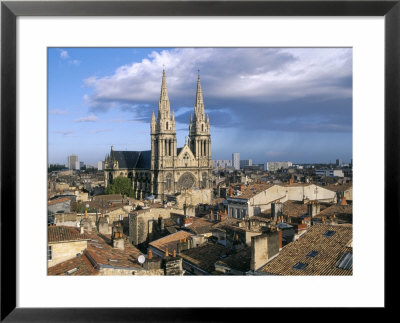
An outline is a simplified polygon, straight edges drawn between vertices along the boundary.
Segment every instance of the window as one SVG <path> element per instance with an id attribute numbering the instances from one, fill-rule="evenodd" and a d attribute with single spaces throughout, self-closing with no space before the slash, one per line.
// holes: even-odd
<path id="1" fill-rule="evenodd" d="M 294 266 L 293 267 L 294 269 L 301 270 L 307 267 L 308 264 L 302 263 L 303 262 L 299 262 Z"/>
<path id="2" fill-rule="evenodd" d="M 330 237 L 334 235 L 335 233 L 335 231 L 330 230 L 326 231 L 323 235 L 323 236 L 328 237 Z"/>
<path id="3" fill-rule="evenodd" d="M 312 251 L 310 252 L 305 256 L 312 258 L 316 257 L 318 254 L 318 252 L 316 251 Z"/>
<path id="4" fill-rule="evenodd" d="M 46 251 L 48 251 L 47 256 L 48 260 L 52 260 L 52 246 L 48 246 L 48 250 Z"/>
<path id="5" fill-rule="evenodd" d="M 337 262 L 335 265 L 337 268 L 344 269 L 350 269 L 352 266 L 352 252 L 345 252 Z"/>

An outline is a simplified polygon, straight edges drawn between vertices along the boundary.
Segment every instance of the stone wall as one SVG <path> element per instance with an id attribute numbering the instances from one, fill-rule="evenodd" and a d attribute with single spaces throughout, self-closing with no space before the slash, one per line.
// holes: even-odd
<path id="1" fill-rule="evenodd" d="M 82 253 L 87 247 L 87 241 L 86 240 L 82 241 L 64 242 L 54 243 L 50 243 L 47 245 L 52 247 L 52 260 L 48 260 L 48 267 L 50 267 L 67 260 L 74 258 L 78 253 Z"/>
<path id="2" fill-rule="evenodd" d="M 181 210 L 170 208 L 149 208 L 149 209 L 137 211 L 129 214 L 129 241 L 135 245 L 137 245 L 152 239 L 152 235 L 155 231 L 155 227 L 157 224 L 158 218 L 160 215 L 164 219 L 170 218 L 172 213 L 179 213 L 183 214 L 183 210 Z"/>
<path id="3" fill-rule="evenodd" d="M 76 213 L 62 213 L 60 214 L 55 214 L 54 217 L 54 222 L 56 226 L 66 226 L 77 227 L 78 218 Z"/>
<path id="4" fill-rule="evenodd" d="M 187 208 L 194 208 L 196 205 L 201 204 L 211 204 L 212 196 L 212 190 L 210 189 L 203 189 L 199 190 L 189 189 L 185 192 L 183 192 L 179 195 L 176 197 L 177 204 L 176 204 L 178 208 L 182 209 L 186 201 L 186 204 Z"/>

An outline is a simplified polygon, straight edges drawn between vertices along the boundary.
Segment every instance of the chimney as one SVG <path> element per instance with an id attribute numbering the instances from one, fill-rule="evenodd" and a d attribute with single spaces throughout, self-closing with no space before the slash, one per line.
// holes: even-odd
<path id="1" fill-rule="evenodd" d="M 279 253 L 279 250 L 281 246 L 280 238 L 279 233 L 281 231 L 274 231 L 264 234 L 260 235 L 251 237 L 251 254 L 250 269 L 254 271 L 265 265 L 269 259 Z"/>
<path id="2" fill-rule="evenodd" d="M 125 249 L 123 235 L 122 230 L 122 226 L 121 228 L 120 223 L 117 224 L 117 225 L 113 227 L 112 238 L 112 242 L 113 248 L 118 248 L 116 249 L 124 250 Z"/>
<path id="3" fill-rule="evenodd" d="M 340 205 L 347 205 L 347 202 L 345 197 L 343 196 L 341 200 Z"/>
<path id="4" fill-rule="evenodd" d="M 318 202 L 312 203 L 314 202 L 310 202 L 307 206 L 307 212 L 310 217 L 314 217 L 320 213 L 320 204 Z"/>
<path id="5" fill-rule="evenodd" d="M 164 229 L 164 221 L 162 217 L 163 216 L 159 216 L 158 220 L 158 224 L 160 231 L 163 231 Z"/>
<path id="6" fill-rule="evenodd" d="M 282 215 L 282 210 L 283 204 L 278 202 L 275 202 L 271 203 L 271 215 L 274 220 L 277 221 L 278 216 Z"/>
<path id="7" fill-rule="evenodd" d="M 279 249 L 282 249 L 282 232 L 278 227 L 277 229 L 278 233 L 278 237 Z"/>
<path id="8" fill-rule="evenodd" d="M 148 259 L 151 260 L 153 256 L 152 250 L 150 248 L 148 251 Z"/>

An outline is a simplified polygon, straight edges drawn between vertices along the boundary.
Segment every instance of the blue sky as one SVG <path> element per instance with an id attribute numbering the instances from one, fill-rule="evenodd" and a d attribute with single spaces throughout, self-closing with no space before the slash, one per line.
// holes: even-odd
<path id="1" fill-rule="evenodd" d="M 194 105 L 198 68 L 201 78 L 206 113 L 211 117 L 212 159 L 231 159 L 232 152 L 239 152 L 242 159 L 252 159 L 256 163 L 271 161 L 291 161 L 295 163 L 334 162 L 337 157 L 348 163 L 352 157 L 352 49 L 348 48 L 48 48 L 48 129 L 49 163 L 65 163 L 68 155 L 75 154 L 88 165 L 104 159 L 113 144 L 115 150 L 150 150 L 150 118 L 153 110 L 157 113 L 163 65 L 165 66 L 171 109 L 175 111 L 178 147 L 183 146 L 185 138 L 188 134 L 188 121 Z"/>

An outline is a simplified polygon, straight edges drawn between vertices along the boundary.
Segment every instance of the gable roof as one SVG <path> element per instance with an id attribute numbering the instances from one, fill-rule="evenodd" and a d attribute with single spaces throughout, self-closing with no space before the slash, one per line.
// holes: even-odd
<path id="1" fill-rule="evenodd" d="M 181 240 L 188 238 L 194 234 L 182 230 L 159 239 L 152 242 L 149 245 L 163 252 L 164 252 L 167 248 L 169 253 L 172 253 L 174 249 L 177 250 L 177 243 Z"/>
<path id="2" fill-rule="evenodd" d="M 191 160 L 194 160 L 195 158 L 194 154 L 193 153 L 187 144 L 185 144 L 185 146 L 179 149 L 178 150 L 177 155 L 179 158 L 181 154 L 182 156 L 187 152 L 189 155 Z"/>

